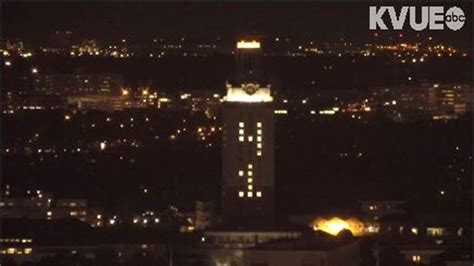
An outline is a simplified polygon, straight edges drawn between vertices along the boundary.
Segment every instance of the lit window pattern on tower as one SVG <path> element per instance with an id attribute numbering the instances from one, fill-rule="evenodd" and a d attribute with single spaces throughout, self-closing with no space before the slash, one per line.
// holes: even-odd
<path id="1" fill-rule="evenodd" d="M 244 178 L 242 182 L 245 184 L 246 189 L 238 191 L 238 196 L 241 198 L 247 197 L 248 198 L 252 198 L 256 197 L 258 198 L 262 197 L 262 191 L 255 191 L 254 176 L 254 166 L 252 163 L 248 163 L 246 169 L 247 170 L 239 170 L 238 173 L 239 178 Z M 250 135 L 246 136 L 245 133 L 246 131 L 249 132 L 248 130 L 253 131 L 250 129 L 245 130 L 245 122 L 239 122 L 238 124 L 239 142 L 244 142 L 246 137 L 250 146 L 256 147 L 256 152 L 257 156 L 261 156 L 262 152 L 263 144 L 262 145 L 263 137 L 263 126 L 262 122 L 256 122 L 256 137 Z M 253 144 L 253 142 L 255 139 L 257 143 Z"/>
<path id="2" fill-rule="evenodd" d="M 257 156 L 262 156 L 262 146 L 263 146 L 262 142 L 263 136 L 262 138 L 263 130 L 262 128 L 263 126 L 261 122 L 257 122 L 257 143 L 256 141 L 257 150 L 256 152 Z"/>
<path id="3" fill-rule="evenodd" d="M 245 131 L 244 128 L 244 122 L 239 122 L 239 142 L 244 142 L 245 137 L 244 136 Z"/>

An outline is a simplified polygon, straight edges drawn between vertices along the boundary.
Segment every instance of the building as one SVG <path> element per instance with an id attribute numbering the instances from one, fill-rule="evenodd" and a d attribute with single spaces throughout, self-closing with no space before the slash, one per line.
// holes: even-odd
<path id="1" fill-rule="evenodd" d="M 0 217 L 3 219 L 9 218 L 12 219 L 18 218 L 37 219 L 46 219 L 48 211 L 51 207 L 52 195 L 46 194 L 36 193 L 38 194 L 30 197 L 19 198 L 5 197 L 0 200 Z"/>
<path id="2" fill-rule="evenodd" d="M 223 248 L 225 249 L 211 249 L 208 254 L 211 259 L 211 265 L 235 265 L 250 266 L 254 265 L 265 266 L 282 266 L 287 265 L 318 266 L 328 265 L 330 266 L 343 265 L 348 266 L 355 265 L 360 265 L 360 245 L 358 239 L 350 239 L 346 240 L 320 235 L 304 236 L 299 238 L 279 239 L 265 242 L 257 245 L 251 248 L 243 249 Z"/>
<path id="3" fill-rule="evenodd" d="M 380 109 L 391 110 L 394 120 L 399 121 L 439 120 L 444 120 L 455 119 L 467 113 L 472 112 L 471 104 L 472 88 L 469 84 L 422 84 L 415 86 L 408 86 L 397 89 L 380 89 L 373 94 L 373 101 L 378 104 Z"/>
<path id="4" fill-rule="evenodd" d="M 116 111 L 120 111 L 132 105 L 130 100 L 124 96 L 94 95 L 88 95 L 84 96 L 67 96 L 67 103 L 68 107 L 73 108 L 80 110 L 98 110 L 110 112 Z"/>
<path id="5" fill-rule="evenodd" d="M 123 88 L 123 76 L 116 74 L 41 74 L 37 73 L 34 78 L 33 83 L 34 89 L 36 93 L 50 95 L 68 96 L 87 95 L 120 95 Z"/>
<path id="6" fill-rule="evenodd" d="M 388 215 L 402 215 L 406 213 L 406 212 L 403 208 L 404 201 L 398 200 L 362 200 L 360 202 L 361 210 L 366 220 L 373 221 Z"/>
<path id="7" fill-rule="evenodd" d="M 302 232 L 299 230 L 259 230 L 255 229 L 252 231 L 226 230 L 218 231 L 207 231 L 203 233 L 203 241 L 208 246 L 215 249 L 244 249 L 253 248 L 261 244 L 273 241 L 280 240 L 298 239 L 302 237 Z"/>
<path id="8" fill-rule="evenodd" d="M 74 219 L 86 222 L 92 226 L 103 226 L 103 210 L 89 207 L 86 199 L 64 199 L 53 201 L 53 195 L 38 191 L 29 197 L 4 197 L 0 199 L 0 219 L 16 219 L 39 220 L 49 220 Z"/>
<path id="9" fill-rule="evenodd" d="M 429 109 L 434 109 L 434 113 L 432 116 L 433 120 L 456 118 L 458 116 L 471 111 L 471 98 L 472 94 L 471 90 L 471 86 L 464 84 L 434 84 L 433 86 L 428 88 L 428 106 L 432 108 Z"/>
<path id="10" fill-rule="evenodd" d="M 212 203 L 200 201 L 196 202 L 195 224 L 195 229 L 198 230 L 204 230 L 207 228 L 212 225 L 214 217 L 214 207 Z"/>
<path id="11" fill-rule="evenodd" d="M 95 264 L 91 261 L 103 258 L 104 254 L 114 255 L 108 258 L 108 263 L 112 265 L 118 265 L 138 254 L 146 252 L 147 256 L 162 257 L 167 252 L 166 239 L 162 233 L 148 230 L 131 234 L 124 234 L 118 231 L 94 228 L 85 223 L 78 220 L 67 219 L 57 220 L 50 220 L 3 219 L 2 224 L 2 234 L 0 238 L 0 258 L 5 265 L 9 265 L 7 259 L 19 265 L 25 262 L 35 264 L 47 257 L 54 261 L 59 257 L 62 261 L 67 260 L 66 265 L 74 265 L 74 258 L 90 260 L 89 264 Z M 59 264 L 52 261 L 51 265 Z M 115 257 L 117 263 L 113 263 Z M 65 203 L 72 203 L 72 200 Z"/>
<path id="12" fill-rule="evenodd" d="M 224 222 L 228 224 L 249 225 L 273 223 L 274 213 L 274 116 L 270 86 L 262 83 L 262 75 L 260 63 L 261 51 L 260 43 L 255 41 L 249 42 L 242 41 L 237 43 L 236 51 L 237 65 L 237 74 L 233 84 L 227 83 L 227 94 L 224 98 L 223 109 L 223 151 L 222 182 L 222 206 Z"/>

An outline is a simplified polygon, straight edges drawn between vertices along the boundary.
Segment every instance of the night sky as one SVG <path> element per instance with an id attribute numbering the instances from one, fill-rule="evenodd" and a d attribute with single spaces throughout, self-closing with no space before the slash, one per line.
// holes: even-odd
<path id="1" fill-rule="evenodd" d="M 292 37 L 317 41 L 331 41 L 344 38 L 357 43 L 373 40 L 373 32 L 368 30 L 368 5 L 356 3 L 264 3 L 253 4 L 247 3 L 183 3 L 177 4 L 161 3 L 17 3 L 3 3 L 2 18 L 3 38 L 18 38 L 42 45 L 57 30 L 72 30 L 75 38 L 95 38 L 102 41 L 116 41 L 124 38 L 137 43 L 150 41 L 153 37 L 178 38 L 183 35 L 210 40 L 217 37 L 232 40 L 242 35 L 253 34 L 264 36 L 283 36 L 288 35 Z M 424 31 L 422 34 L 432 35 L 438 40 L 469 48 L 471 43 L 472 22 L 471 21 L 472 7 L 471 3 L 458 4 L 466 14 L 467 20 L 462 30 L 455 32 L 448 30 L 437 32 Z M 405 30 L 403 35 L 409 38 L 416 34 L 411 30 Z M 398 36 L 398 32 L 391 31 L 383 34 Z M 448 4 L 445 9 L 453 5 Z"/>

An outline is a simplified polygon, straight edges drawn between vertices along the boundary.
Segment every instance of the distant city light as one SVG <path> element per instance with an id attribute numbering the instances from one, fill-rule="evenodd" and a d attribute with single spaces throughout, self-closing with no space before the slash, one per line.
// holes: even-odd
<path id="1" fill-rule="evenodd" d="M 249 42 L 247 41 L 239 41 L 237 44 L 237 48 L 240 49 L 260 49 L 261 47 L 260 42 L 254 41 Z"/>
<path id="2" fill-rule="evenodd" d="M 288 114 L 288 111 L 283 109 L 282 109 L 278 110 L 274 110 L 274 113 L 277 114 L 286 114 L 284 115 Z"/>
<path id="3" fill-rule="evenodd" d="M 321 110 L 320 109 L 319 114 L 324 115 L 333 115 L 337 112 L 334 110 Z"/>
<path id="4" fill-rule="evenodd" d="M 32 53 L 30 52 L 26 53 L 21 53 L 20 56 L 26 58 L 33 56 L 32 55 Z"/>

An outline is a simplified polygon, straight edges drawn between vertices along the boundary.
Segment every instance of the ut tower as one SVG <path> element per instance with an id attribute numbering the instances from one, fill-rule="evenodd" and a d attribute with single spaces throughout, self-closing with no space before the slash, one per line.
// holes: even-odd
<path id="1" fill-rule="evenodd" d="M 224 99 L 222 114 L 223 118 L 222 180 L 221 203 L 223 216 L 225 224 L 252 226 L 272 224 L 274 219 L 274 119 L 273 100 L 269 85 L 262 86 L 261 53 L 260 43 L 256 41 L 249 42 L 239 41 L 236 48 L 236 67 L 237 71 L 235 80 L 227 84 L 227 94 Z"/>

